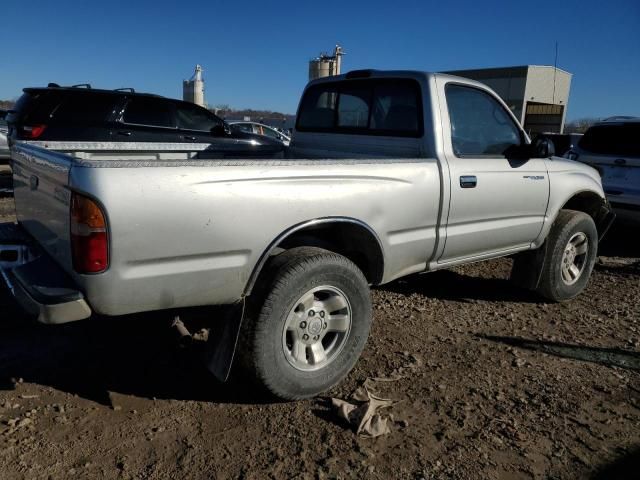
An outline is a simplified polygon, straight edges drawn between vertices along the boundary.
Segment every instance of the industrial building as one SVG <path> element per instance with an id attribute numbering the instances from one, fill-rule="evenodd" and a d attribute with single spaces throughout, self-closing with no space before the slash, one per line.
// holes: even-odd
<path id="1" fill-rule="evenodd" d="M 486 84 L 496 92 L 506 103 L 530 135 L 545 132 L 563 133 L 571 82 L 572 74 L 553 66 L 541 66 L 527 65 L 512 67 L 450 71 L 446 73 L 476 80 Z"/>
<path id="2" fill-rule="evenodd" d="M 326 53 L 322 53 L 317 57 L 309 61 L 309 81 L 319 78 L 341 74 L 341 58 L 344 54 L 342 47 L 336 44 L 333 55 L 329 55 Z"/>
<path id="3" fill-rule="evenodd" d="M 183 80 L 183 100 L 186 101 L 191 102 L 200 106 L 205 106 L 204 88 L 204 81 L 202 75 L 202 68 L 200 65 L 196 65 L 194 75 L 188 80 Z"/>

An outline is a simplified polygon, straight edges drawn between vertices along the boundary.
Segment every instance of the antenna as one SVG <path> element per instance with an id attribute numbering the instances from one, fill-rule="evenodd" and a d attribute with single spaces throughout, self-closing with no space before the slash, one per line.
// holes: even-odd
<path id="1" fill-rule="evenodd" d="M 553 92 L 552 103 L 555 104 L 555 100 L 556 80 L 557 65 L 558 53 L 558 43 L 556 40 L 555 45 L 555 52 L 554 67 L 553 88 Z"/>

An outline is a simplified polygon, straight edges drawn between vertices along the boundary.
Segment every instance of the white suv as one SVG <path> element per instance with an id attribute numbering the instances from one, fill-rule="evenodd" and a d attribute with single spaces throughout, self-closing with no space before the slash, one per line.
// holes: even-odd
<path id="1" fill-rule="evenodd" d="M 630 219 L 640 222 L 640 117 L 612 117 L 596 124 L 589 128 L 581 139 L 564 156 L 569 159 L 581 161 L 594 167 L 600 172 L 604 189 L 611 204 L 619 217 Z"/>

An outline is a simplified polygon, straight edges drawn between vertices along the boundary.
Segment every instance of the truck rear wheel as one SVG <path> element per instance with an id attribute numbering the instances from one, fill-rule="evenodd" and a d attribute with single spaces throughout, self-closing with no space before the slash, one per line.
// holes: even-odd
<path id="1" fill-rule="evenodd" d="M 343 256 L 317 248 L 300 248 L 285 252 L 275 258 L 261 283 L 261 287 L 252 301 L 244 324 L 238 353 L 244 367 L 250 370 L 258 384 L 277 397 L 288 400 L 312 397 L 331 388 L 342 380 L 354 366 L 365 345 L 371 325 L 371 299 L 367 281 L 356 265 Z"/>
<path id="2" fill-rule="evenodd" d="M 571 210 L 561 210 L 556 219 L 547 238 L 548 243 L 538 290 L 543 296 L 553 301 L 563 301 L 573 298 L 583 291 L 587 284 L 595 263 L 598 244 L 598 236 L 596 227 L 592 218 L 585 213 Z"/>

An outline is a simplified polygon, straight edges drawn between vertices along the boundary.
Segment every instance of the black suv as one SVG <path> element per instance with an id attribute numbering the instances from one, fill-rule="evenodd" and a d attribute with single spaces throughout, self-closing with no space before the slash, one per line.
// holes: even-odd
<path id="1" fill-rule="evenodd" d="M 71 87 L 60 87 L 54 83 L 45 88 L 25 88 L 22 95 L 8 116 L 9 132 L 9 142 L 16 140 L 126 142 L 201 143 L 212 144 L 206 151 L 211 152 L 220 151 L 225 157 L 260 156 L 276 156 L 284 150 L 282 143 L 262 136 L 230 130 L 223 120 L 204 108 L 191 103 L 150 94 L 137 93 L 131 89 L 107 90 L 93 89 L 88 85 L 79 85 Z"/>

